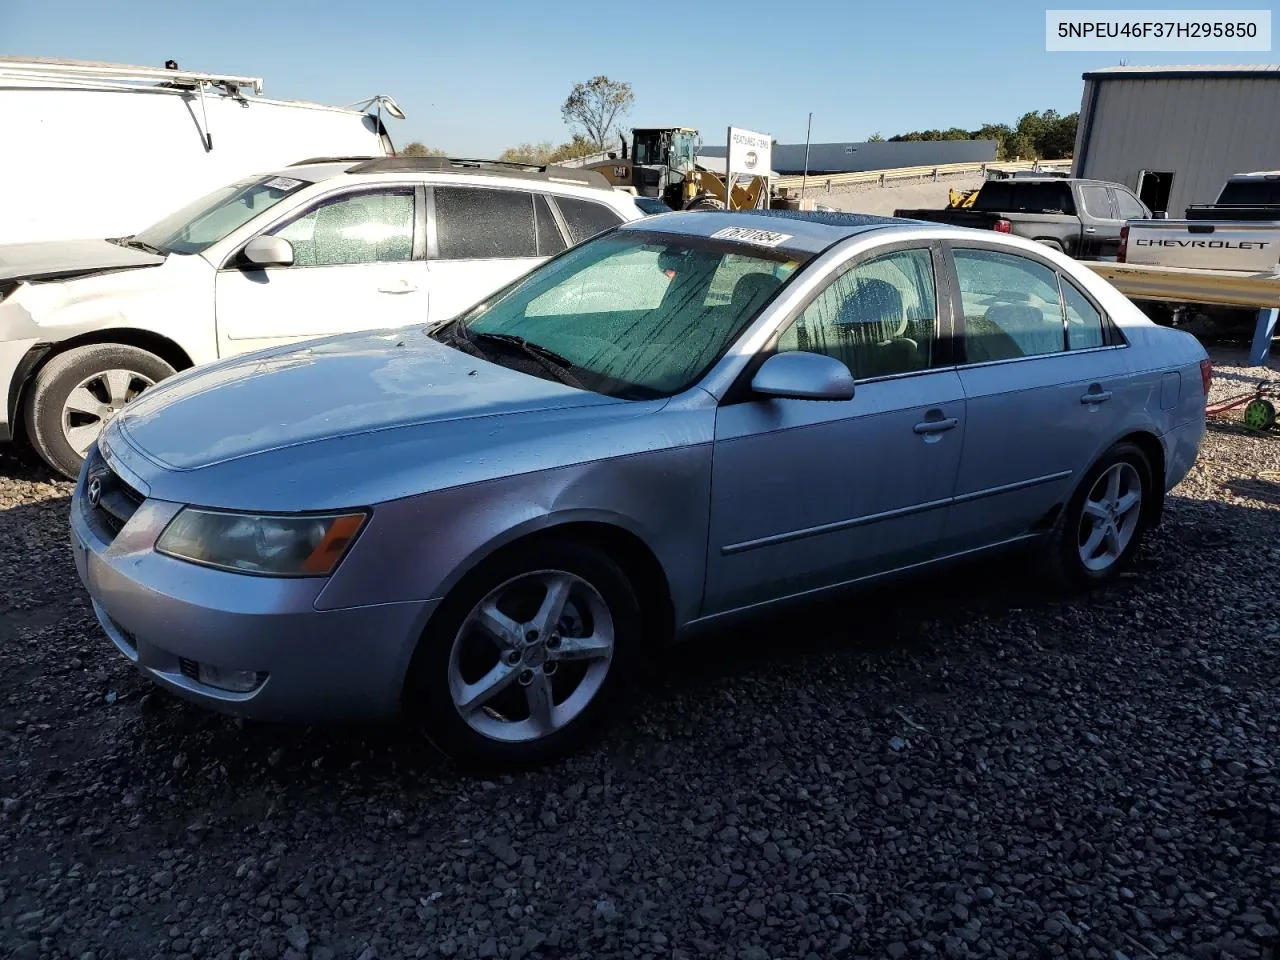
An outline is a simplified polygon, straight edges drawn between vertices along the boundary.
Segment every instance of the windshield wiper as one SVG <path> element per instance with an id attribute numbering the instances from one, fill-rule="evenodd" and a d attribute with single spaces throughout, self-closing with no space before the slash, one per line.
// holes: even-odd
<path id="1" fill-rule="evenodd" d="M 135 235 L 128 235 L 130 236 L 115 238 L 108 238 L 108 241 L 121 246 L 129 247 L 157 255 L 164 255 L 165 251 L 153 245 L 141 240 L 137 239 Z"/>
<path id="2" fill-rule="evenodd" d="M 518 335 L 500 333 L 467 331 L 459 334 L 473 343 L 479 341 L 496 343 L 512 347 L 535 359 L 558 379 L 569 385 L 581 388 L 581 382 L 568 371 L 573 365 L 571 360 L 556 352 L 540 345 L 530 342 Z"/>

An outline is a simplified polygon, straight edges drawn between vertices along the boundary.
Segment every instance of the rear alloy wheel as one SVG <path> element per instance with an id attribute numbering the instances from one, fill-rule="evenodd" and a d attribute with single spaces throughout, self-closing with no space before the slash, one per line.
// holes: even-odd
<path id="1" fill-rule="evenodd" d="M 431 623 L 415 658 L 409 694 L 431 740 L 457 763 L 488 768 L 522 768 L 548 762 L 571 752 L 598 728 L 630 663 L 638 638 L 638 604 L 624 572 L 601 552 L 584 544 L 548 543 L 500 557 L 448 598 Z"/>
<path id="2" fill-rule="evenodd" d="M 85 457 L 105 426 L 127 404 L 144 391 L 175 372 L 169 364 L 153 354 L 134 347 L 118 344 L 90 344 L 55 355 L 40 369 L 31 386 L 25 409 L 25 422 L 27 435 L 35 449 L 48 464 L 67 477 L 75 479 Z"/>
<path id="3" fill-rule="evenodd" d="M 1126 442 L 1112 447 L 1089 472 L 1059 517 L 1048 545 L 1048 567 L 1052 578 L 1063 586 L 1087 586 L 1113 579 L 1132 561 L 1150 521 L 1148 499 L 1155 495 L 1149 461 L 1139 447 Z"/>

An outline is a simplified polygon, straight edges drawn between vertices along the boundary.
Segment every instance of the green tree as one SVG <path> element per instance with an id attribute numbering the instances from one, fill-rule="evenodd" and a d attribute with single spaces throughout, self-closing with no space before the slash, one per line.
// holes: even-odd
<path id="1" fill-rule="evenodd" d="M 428 147 L 420 141 L 415 141 L 406 145 L 398 151 L 401 156 L 421 157 L 436 156 L 442 157 L 447 156 L 446 151 Z"/>
<path id="2" fill-rule="evenodd" d="M 867 142 L 885 142 L 885 139 L 880 132 L 876 131 L 869 136 Z"/>
<path id="3" fill-rule="evenodd" d="M 596 151 L 604 150 L 606 142 L 618 121 L 629 112 L 634 103 L 634 95 L 630 84 L 623 81 L 614 81 L 603 75 L 599 75 L 584 83 L 576 83 L 562 106 L 562 118 L 567 125 L 581 127 L 586 139 Z"/>

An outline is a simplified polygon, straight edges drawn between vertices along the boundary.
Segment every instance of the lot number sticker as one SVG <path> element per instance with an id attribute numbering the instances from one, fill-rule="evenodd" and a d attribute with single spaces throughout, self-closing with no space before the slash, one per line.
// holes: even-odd
<path id="1" fill-rule="evenodd" d="M 275 189 L 287 192 L 292 190 L 303 184 L 303 181 L 285 177 L 275 177 L 265 182 L 264 186 L 268 188 Z"/>
<path id="2" fill-rule="evenodd" d="M 734 240 L 761 246 L 775 247 L 794 236 L 765 230 L 740 227 L 728 227 L 715 232 L 710 236 L 714 239 Z"/>

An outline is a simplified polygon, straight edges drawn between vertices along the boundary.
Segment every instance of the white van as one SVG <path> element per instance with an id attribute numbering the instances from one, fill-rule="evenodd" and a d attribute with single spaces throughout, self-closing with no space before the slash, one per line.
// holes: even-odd
<path id="1" fill-rule="evenodd" d="M 253 173 L 319 157 L 383 157 L 395 152 L 381 117 L 404 117 L 392 99 L 374 96 L 362 109 L 263 98 L 261 78 L 198 73 L 177 70 L 62 60 L 0 57 L 0 128 L 5 134 L 0 164 L 0 244 L 127 236 L 217 188 Z"/>

